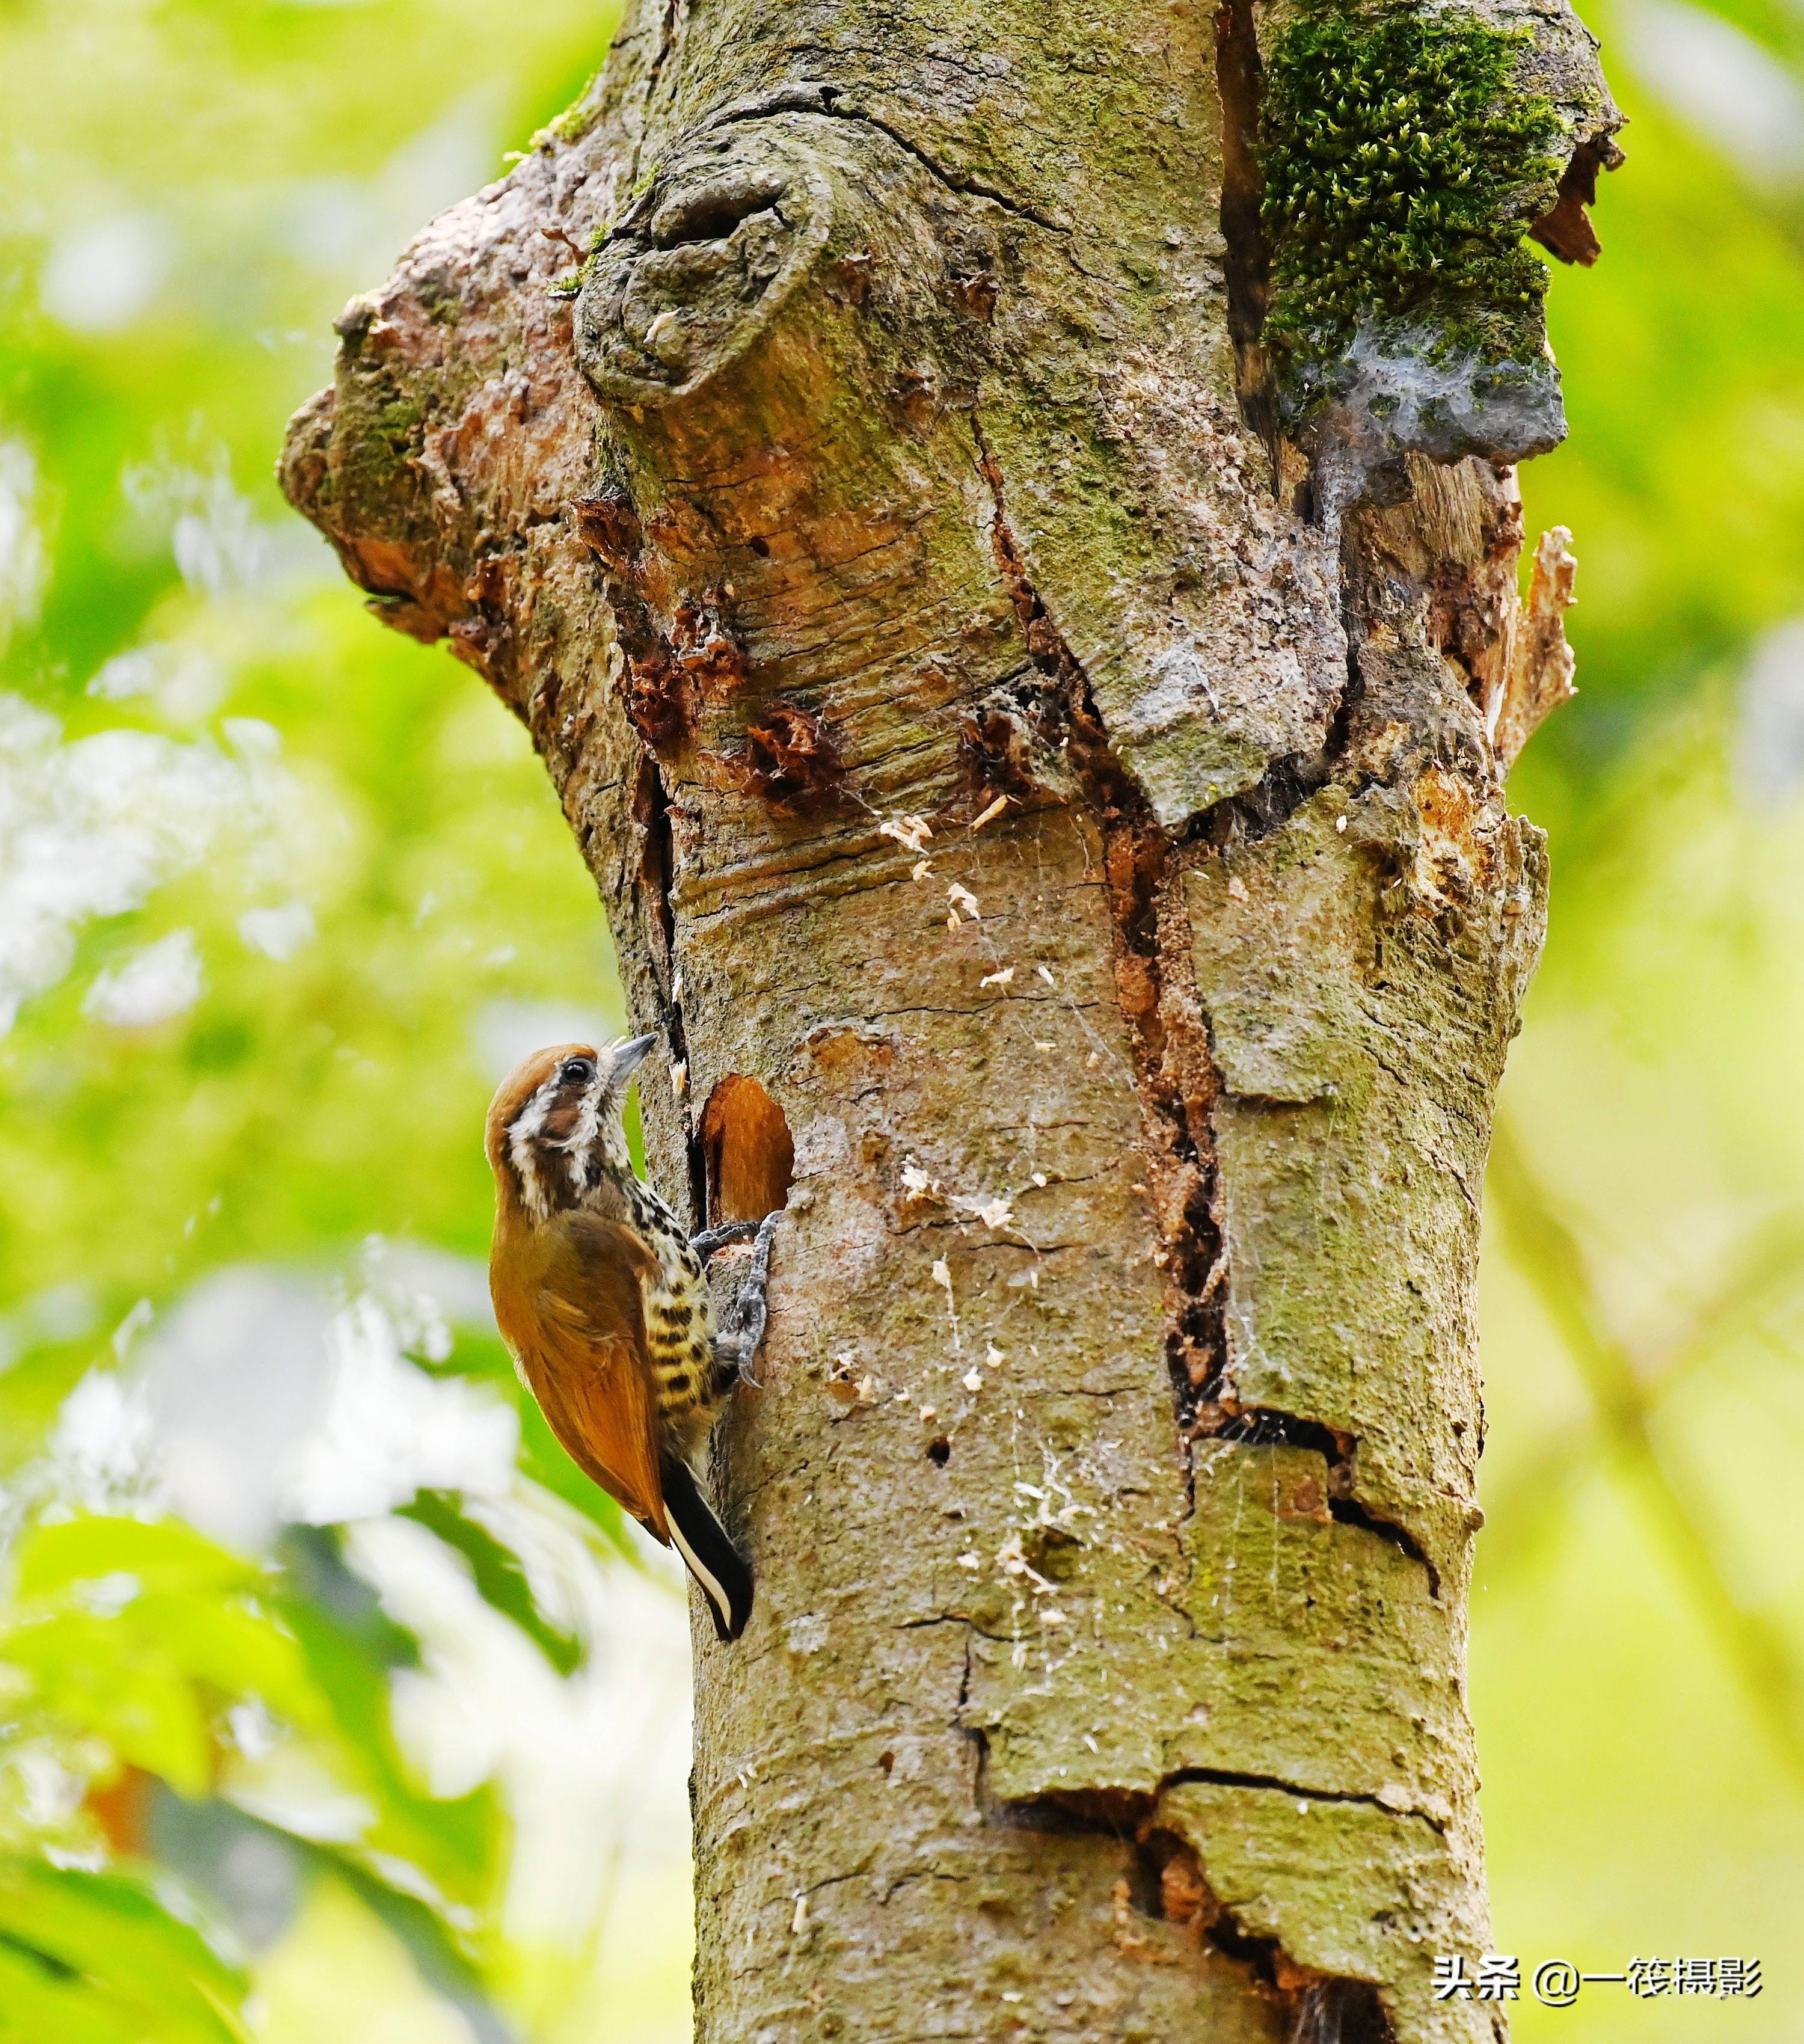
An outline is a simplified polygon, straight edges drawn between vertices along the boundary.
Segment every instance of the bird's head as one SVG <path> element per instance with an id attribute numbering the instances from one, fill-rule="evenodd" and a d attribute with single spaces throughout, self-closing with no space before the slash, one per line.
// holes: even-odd
<path id="1" fill-rule="evenodd" d="M 503 1082 L 490 1105 L 486 1128 L 486 1150 L 498 1182 L 512 1189 L 528 1212 L 540 1219 L 560 1208 L 578 1204 L 605 1171 L 631 1174 L 622 1118 L 630 1079 L 658 1039 L 650 1033 L 600 1047 L 576 1043 L 552 1047 L 528 1056 Z"/>

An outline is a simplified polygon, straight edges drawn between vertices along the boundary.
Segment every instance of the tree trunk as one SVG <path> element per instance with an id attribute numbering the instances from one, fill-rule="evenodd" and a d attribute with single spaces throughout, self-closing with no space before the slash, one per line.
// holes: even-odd
<path id="1" fill-rule="evenodd" d="M 1617 122 L 1582 29 L 1553 5 L 1358 20 L 1165 0 L 643 0 L 596 85 L 505 179 L 436 222 L 381 290 L 347 309 L 336 381 L 296 418 L 283 479 L 390 624 L 456 650 L 529 726 L 609 912 L 635 1026 L 665 1032 L 671 1059 L 643 1088 L 652 1175 L 713 1219 L 788 1200 L 763 1363 L 716 1443 L 716 1488 L 758 1573 L 758 1615 L 736 1647 L 697 1633 L 697 2020 L 703 2043 L 799 2038 L 1464 2038 L 1502 2034 L 1501 2004 L 1433 1991 L 1437 1954 L 1476 1963 L 1488 1938 L 1464 1658 L 1480 1445 L 1473 1278 L 1491 1098 L 1542 927 L 1541 840 L 1503 805 L 1502 771 L 1570 674 L 1558 620 L 1570 571 L 1556 539 L 1520 611 L 1513 461 L 1563 431 L 1523 229 L 1581 260 L 1596 252 L 1583 207 Z"/>

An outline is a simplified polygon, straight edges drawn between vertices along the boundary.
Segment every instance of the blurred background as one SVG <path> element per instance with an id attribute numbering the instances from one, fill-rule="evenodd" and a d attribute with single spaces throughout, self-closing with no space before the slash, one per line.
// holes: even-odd
<path id="1" fill-rule="evenodd" d="M 555 1452 L 494 1340 L 482 1274 L 491 1198 L 477 1132 L 493 1082 L 525 1047 L 618 1025 L 605 924 L 520 730 L 461 667 L 378 628 L 270 481 L 285 417 L 331 373 L 330 319 L 433 213 L 497 175 L 601 61 L 611 9 L 549 0 L 499 17 L 492 0 L 0 0 L 0 2044 L 668 2044 L 687 2036 L 687 1619 L 678 1588 Z M 1553 932 L 1508 1081 L 1490 1195 L 1484 1312 L 1490 1434 L 1472 1650 L 1499 1950 L 1620 1972 L 1633 1957 L 1761 1958 L 1758 2000 L 1637 2001 L 1601 1984 L 1563 2012 L 1521 2005 L 1522 2038 L 1804 2038 L 1804 21 L 1795 0 L 1614 0 L 1588 10 L 1633 125 L 1596 209 L 1605 259 L 1553 288 L 1573 437 L 1524 474 L 1531 533 L 1559 521 L 1576 535 L 1579 699 L 1534 740 L 1511 793 L 1553 838 Z"/>

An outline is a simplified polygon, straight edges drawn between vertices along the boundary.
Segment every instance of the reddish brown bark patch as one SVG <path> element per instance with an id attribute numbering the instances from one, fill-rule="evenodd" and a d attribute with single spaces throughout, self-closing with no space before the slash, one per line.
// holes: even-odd
<path id="1" fill-rule="evenodd" d="M 843 794 L 845 769 L 831 734 L 819 718 L 799 705 L 779 701 L 770 705 L 747 729 L 743 779 L 747 790 L 785 813 L 794 813 L 833 804 Z"/>
<path id="2" fill-rule="evenodd" d="M 1031 736 L 1020 720 L 1007 711 L 985 707 L 964 720 L 961 730 L 961 751 L 973 790 L 987 803 L 1000 794 L 1024 803 L 1034 792 Z"/>
<path id="3" fill-rule="evenodd" d="M 570 506 L 578 535 L 582 544 L 616 574 L 626 573 L 638 558 L 644 540 L 635 508 L 624 490 L 616 489 L 576 499 Z"/>
<path id="4" fill-rule="evenodd" d="M 730 630 L 716 602 L 705 600 L 682 604 L 673 620 L 670 644 L 677 663 L 700 690 L 731 690 L 747 679 L 750 667 L 745 651 Z"/>

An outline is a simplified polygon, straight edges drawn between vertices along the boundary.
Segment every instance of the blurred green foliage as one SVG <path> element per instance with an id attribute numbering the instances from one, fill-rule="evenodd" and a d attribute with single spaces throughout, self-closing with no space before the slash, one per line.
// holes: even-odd
<path id="1" fill-rule="evenodd" d="M 524 736 L 467 675 L 371 623 L 321 546 L 281 505 L 270 476 L 285 416 L 331 373 L 331 315 L 436 210 L 481 183 L 578 91 L 607 41 L 608 10 L 547 0 L 495 38 L 487 0 L 328 6 L 57 0 L 0 8 L 0 882 L 25 997 L 0 1058 L 0 1477 L 9 1543 L 0 1646 L 0 2038 L 209 2041 L 243 2035 L 250 1957 L 201 1854 L 162 1850 L 171 1837 L 274 1834 L 307 1879 L 334 1879 L 395 1931 L 434 1990 L 482 2038 L 512 2034 L 533 1998 L 532 1968 L 505 1930 L 512 1827 L 495 1781 L 444 1793 L 399 1735 L 391 1688 L 421 1668 L 421 1642 L 384 1608 L 329 1521 L 249 1551 L 183 1525 L 152 1470 L 69 1447 L 68 1398 L 94 1372 L 126 1371 L 209 1273 L 293 1270 L 328 1316 L 370 1297 L 369 1236 L 474 1260 L 486 1251 L 491 1193 L 478 1132 L 497 1059 L 541 1007 L 609 1024 L 618 1002 L 594 897 Z M 431 1484 L 393 1500 L 561 1677 L 589 1652 L 587 1623 L 509 1543 L 522 1525 L 584 1526 L 594 1558 L 624 1551 L 618 1517 L 560 1454 L 482 1320 L 413 1327 L 391 1299 L 400 1368 L 463 1386 L 521 1438 L 512 1507 Z M 56 802 L 83 779 L 106 790 L 57 830 Z M 176 961 L 173 982 L 129 976 L 146 956 Z"/>
<path id="2" fill-rule="evenodd" d="M 148 2035 L 175 2044 L 232 2044 L 244 2034 L 236 2016 L 246 1982 L 192 1927 L 175 1919 L 146 1882 L 121 1873 L 56 1869 L 36 1858 L 21 1856 L 0 1862 L 0 2037 L 10 2044 L 134 2044 Z"/>
<path id="3" fill-rule="evenodd" d="M 1488 1194 L 1484 1299 L 1489 1435 L 1472 1653 L 1499 1949 L 1615 1971 L 1635 1956 L 1762 1956 L 1766 1989 L 1755 2002 L 1645 2000 L 1602 1985 L 1564 2011 L 1524 2001 L 1515 2023 L 1522 2038 L 1789 2037 L 1804 2015 L 1796 1927 L 1804 1914 L 1804 1526 L 1793 1473 L 1804 1420 L 1804 1101 L 1796 1048 L 1804 1036 L 1803 657 L 1787 634 L 1804 601 L 1804 23 L 1794 10 L 1730 0 L 1714 13 L 1656 0 L 1585 7 L 1630 125 L 1594 212 L 1605 251 L 1595 271 L 1556 275 L 1549 310 L 1572 430 L 1567 444 L 1522 472 L 1530 532 L 1567 524 L 1579 561 L 1579 605 L 1568 620 L 1581 697 L 1537 736 L 1512 778 L 1511 796 L 1551 833 L 1554 880 L 1548 948 L 1508 1074 Z"/>
<path id="4" fill-rule="evenodd" d="M 524 1655 L 555 1698 L 585 1678 L 593 1625 L 547 1543 L 612 1567 L 625 1536 L 553 1444 L 467 1293 L 489 1216 L 477 1130 L 497 1062 L 524 1030 L 617 1009 L 600 913 L 524 737 L 464 669 L 377 628 L 268 480 L 283 417 L 330 373 L 330 317 L 438 208 L 476 187 L 578 93 L 605 44 L 611 11 L 552 0 L 500 19 L 490 0 L 7 0 L 0 14 L 0 873 L 19 1014 L 0 1046 L 0 2044 L 239 2037 L 254 1984 L 272 2038 L 681 2035 L 680 1868 L 616 1888 L 614 1915 L 651 1971 L 597 2008 L 582 1925 L 549 1961 L 515 1905 L 524 1791 L 495 1763 L 432 1763 L 408 1716 L 451 1636 L 393 1561 L 435 1554 L 500 1623 L 482 1653 Z M 1759 2001 L 1521 2005 L 1522 2037 L 1779 2039 L 1804 2019 L 1793 1949 L 1804 1902 L 1804 1510 L 1796 1500 L 1804 1311 L 1804 655 L 1772 636 L 1804 613 L 1804 16 L 1774 0 L 1616 0 L 1588 12 L 1633 125 L 1596 209 L 1603 262 L 1555 279 L 1549 307 L 1574 435 L 1523 475 L 1530 525 L 1575 531 L 1580 699 L 1534 740 L 1512 793 L 1553 835 L 1550 947 L 1507 1084 L 1484 1287 L 1491 1432 L 1472 1650 L 1499 1949 L 1614 1970 L 1638 1953 L 1763 1955 Z M 395 1440 L 450 1427 L 465 1447 L 385 1489 L 264 1499 L 262 1531 L 208 1520 L 206 1470 L 159 1477 L 134 1386 L 256 1431 L 228 1395 L 234 1369 L 274 1397 L 290 1335 L 390 1388 Z M 215 1376 L 181 1375 L 229 1279 L 263 1301 Z M 305 1908 L 249 1906 L 271 1866 L 303 1881 Z M 502 1489 L 447 1477 L 514 1443 Z"/>

